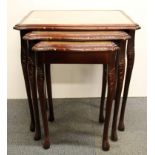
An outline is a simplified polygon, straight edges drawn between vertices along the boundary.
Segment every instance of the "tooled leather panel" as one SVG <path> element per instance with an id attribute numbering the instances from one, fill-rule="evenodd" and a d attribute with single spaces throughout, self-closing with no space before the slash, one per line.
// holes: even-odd
<path id="1" fill-rule="evenodd" d="M 27 33 L 23 38 L 23 39 L 28 40 L 56 40 L 77 41 L 84 41 L 107 40 L 127 40 L 131 38 L 126 32 L 120 31 L 66 31 L 62 32 L 58 31 L 34 31 Z"/>
<path id="2" fill-rule="evenodd" d="M 66 51 L 81 52 L 85 52 L 92 51 L 90 52 L 97 51 L 95 52 L 104 51 L 115 51 L 119 49 L 119 48 L 115 43 L 108 41 L 110 42 L 56 42 L 46 41 L 42 41 L 38 43 L 33 46 L 32 50 L 37 51 L 43 52 L 44 51 L 64 51 L 68 52 Z"/>

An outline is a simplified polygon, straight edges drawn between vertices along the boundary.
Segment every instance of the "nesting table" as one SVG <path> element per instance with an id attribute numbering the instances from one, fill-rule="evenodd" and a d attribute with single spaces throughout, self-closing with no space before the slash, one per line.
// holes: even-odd
<path id="1" fill-rule="evenodd" d="M 134 62 L 134 54 L 135 52 L 134 47 L 135 35 L 135 31 L 140 28 L 138 24 L 134 23 L 124 12 L 117 10 L 107 10 L 91 11 L 93 10 L 83 11 L 80 10 L 76 11 L 67 11 L 57 10 L 53 11 L 44 10 L 40 11 L 33 11 L 28 14 L 19 24 L 15 25 L 14 29 L 20 30 L 21 44 L 21 61 L 25 82 L 26 90 L 28 98 L 31 120 L 30 130 L 33 131 L 37 128 L 37 132 L 35 134 L 35 140 L 40 139 L 40 126 L 38 114 L 38 110 L 36 97 L 37 93 L 33 93 L 36 91 L 35 69 L 35 65 L 31 60 L 30 53 L 28 50 L 28 42 L 23 39 L 28 33 L 34 32 L 35 38 L 38 34 L 34 31 L 44 32 L 44 39 L 53 40 L 54 37 L 60 41 L 65 37 L 61 35 L 61 32 L 68 32 L 72 36 L 68 36 L 73 40 L 82 38 L 84 42 L 85 41 L 92 41 L 105 40 L 115 40 L 121 49 L 120 56 L 118 59 L 118 67 L 117 86 L 115 100 L 115 107 L 113 119 L 112 136 L 112 140 L 117 140 L 117 135 L 116 131 L 117 119 L 118 112 L 120 99 L 123 83 L 125 68 L 125 50 L 127 55 L 127 61 L 126 74 L 124 86 L 123 98 L 118 128 L 121 132 L 125 129 L 124 122 L 124 118 L 125 110 L 128 94 L 129 86 L 133 68 Z M 106 64 L 103 68 L 104 73 L 102 85 L 102 95 L 100 108 L 99 123 L 104 121 L 103 115 L 103 111 L 105 94 L 105 90 L 107 70 Z M 49 102 L 50 108 L 50 120 L 53 121 L 54 119 L 52 101 L 51 90 L 48 86 L 50 84 L 50 68 L 48 63 L 45 67 L 46 68 L 47 82 Z M 120 31 L 125 32 L 128 36 L 124 41 L 118 41 L 123 40 L 122 36 L 118 37 L 117 34 L 118 39 L 115 38 L 115 34 L 116 32 L 120 33 Z M 89 34 L 93 33 L 100 34 L 107 32 L 106 39 L 99 37 L 95 36 L 94 38 Z M 37 43 L 40 39 L 42 37 L 38 35 L 39 39 L 35 39 L 34 43 Z M 67 59 L 64 63 L 74 63 Z M 84 33 L 88 34 L 82 37 L 83 32 Z M 30 35 L 29 40 L 34 37 Z M 105 146 L 105 150 L 108 150 L 109 148 Z M 51 32 L 51 38 L 48 36 Z M 85 63 L 84 60 L 80 63 Z M 111 33 L 108 35 L 108 31 Z M 113 35 L 109 35 L 112 33 L 113 31 Z M 127 50 L 125 49 L 127 44 Z M 127 43 L 125 40 L 128 40 Z"/>

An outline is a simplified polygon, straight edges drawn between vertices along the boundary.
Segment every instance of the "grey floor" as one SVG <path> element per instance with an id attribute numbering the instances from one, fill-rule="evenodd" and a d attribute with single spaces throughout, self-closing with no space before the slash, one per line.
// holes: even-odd
<path id="1" fill-rule="evenodd" d="M 147 136 L 146 129 L 147 131 L 146 110 L 147 105 L 146 98 L 129 98 L 128 100 L 125 119 L 126 124 L 126 128 L 125 132 L 118 132 L 119 140 L 115 142 L 110 141 L 111 148 L 109 152 L 104 152 L 101 148 L 103 125 L 98 123 L 99 105 L 100 99 L 96 98 L 90 99 L 54 99 L 54 110 L 56 119 L 54 123 L 49 123 L 51 146 L 49 150 L 44 150 L 41 146 L 43 140 L 37 141 L 33 140 L 34 133 L 29 131 L 29 116 L 28 105 L 26 100 L 8 100 L 8 139 L 8 155 L 67 155 L 100 155 L 104 154 L 109 155 L 146 155 L 147 147 L 146 149 L 147 141 L 146 143 Z"/>

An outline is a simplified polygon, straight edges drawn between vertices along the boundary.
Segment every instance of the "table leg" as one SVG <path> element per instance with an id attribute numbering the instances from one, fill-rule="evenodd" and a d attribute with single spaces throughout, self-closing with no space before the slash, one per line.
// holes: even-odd
<path id="1" fill-rule="evenodd" d="M 23 73 L 25 83 L 26 91 L 28 99 L 29 108 L 30 112 L 30 117 L 31 121 L 30 126 L 30 131 L 35 131 L 35 123 L 34 114 L 32 102 L 31 93 L 30 85 L 29 80 L 27 66 L 27 55 L 26 44 L 22 38 L 24 34 L 21 32 L 20 36 L 21 38 L 21 62 Z"/>
<path id="2" fill-rule="evenodd" d="M 106 104 L 106 110 L 105 121 L 103 135 L 102 148 L 104 151 L 108 151 L 110 147 L 109 141 L 108 138 L 108 133 L 110 118 L 111 114 L 112 104 L 115 94 L 116 84 L 116 70 L 115 63 L 111 63 L 113 64 L 109 64 L 108 67 L 108 94 Z"/>
<path id="3" fill-rule="evenodd" d="M 112 127 L 111 136 L 111 140 L 116 141 L 118 140 L 117 131 L 117 122 L 118 114 L 120 103 L 121 94 L 122 90 L 123 83 L 125 70 L 125 53 L 126 41 L 121 41 L 119 46 L 120 48 L 120 52 L 118 56 L 118 63 L 117 84 L 116 92 L 115 103 L 114 109 L 113 120 Z"/>
<path id="4" fill-rule="evenodd" d="M 44 149 L 48 149 L 50 147 L 49 132 L 48 125 L 48 121 L 46 111 L 46 98 L 44 92 L 45 94 L 44 85 L 44 66 L 41 62 L 37 62 L 37 78 L 38 90 L 40 102 L 41 111 L 42 115 L 43 126 L 44 130 L 44 141 L 43 145 Z"/>
<path id="5" fill-rule="evenodd" d="M 124 131 L 125 129 L 124 121 L 124 117 L 126 105 L 128 94 L 129 86 L 131 78 L 133 66 L 134 64 L 134 60 L 135 52 L 134 47 L 135 31 L 133 30 L 131 31 L 129 31 L 129 35 L 131 36 L 131 39 L 129 39 L 127 49 L 127 63 L 126 76 L 124 90 L 123 98 L 122 103 L 120 118 L 118 128 L 120 131 Z"/>
<path id="6" fill-rule="evenodd" d="M 32 99 L 34 108 L 35 118 L 35 123 L 36 127 L 35 130 L 35 134 L 34 138 L 35 140 L 39 140 L 41 137 L 40 121 L 39 116 L 38 102 L 37 98 L 37 94 L 36 79 L 36 67 L 35 62 L 34 53 L 31 49 L 31 45 L 30 45 L 29 41 L 27 41 L 27 45 L 28 51 L 27 50 L 28 56 L 28 73 L 30 81 L 30 83 L 32 94 Z"/>
<path id="7" fill-rule="evenodd" d="M 50 64 L 46 64 L 45 67 L 46 79 L 47 91 L 48 95 L 49 109 L 49 121 L 52 121 L 50 122 L 54 121 L 54 117 L 53 104 L 52 97 L 51 82 L 51 75 L 50 68 Z"/>
<path id="8" fill-rule="evenodd" d="M 102 89 L 101 98 L 100 107 L 99 118 L 99 122 L 102 123 L 104 122 L 104 106 L 105 98 L 106 90 L 107 76 L 107 65 L 103 65 L 103 69 L 102 84 Z"/>
<path id="9" fill-rule="evenodd" d="M 48 107 L 49 109 L 47 101 L 48 99 L 47 93 L 48 95 L 47 91 L 49 90 L 46 90 L 47 86 L 46 88 L 46 84 L 44 85 L 45 89 L 44 88 L 45 92 L 46 102 L 46 110 L 48 113 Z M 46 78 L 46 71 L 45 73 L 46 67 L 46 65 L 44 65 L 44 73 Z"/>

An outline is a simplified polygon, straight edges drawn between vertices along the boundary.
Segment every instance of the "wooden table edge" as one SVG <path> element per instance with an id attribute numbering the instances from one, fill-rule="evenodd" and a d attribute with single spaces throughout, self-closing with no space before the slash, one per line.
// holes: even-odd
<path id="1" fill-rule="evenodd" d="M 109 25 L 111 24 L 104 25 L 106 24 L 102 25 L 101 24 L 99 25 L 92 25 L 94 24 L 88 25 L 81 25 L 83 24 L 75 25 L 65 25 L 61 24 L 63 25 L 53 24 L 18 24 L 14 26 L 14 29 L 19 30 L 136 30 L 140 29 L 140 26 L 137 24 L 115 24 L 115 25 L 113 24 Z"/>

